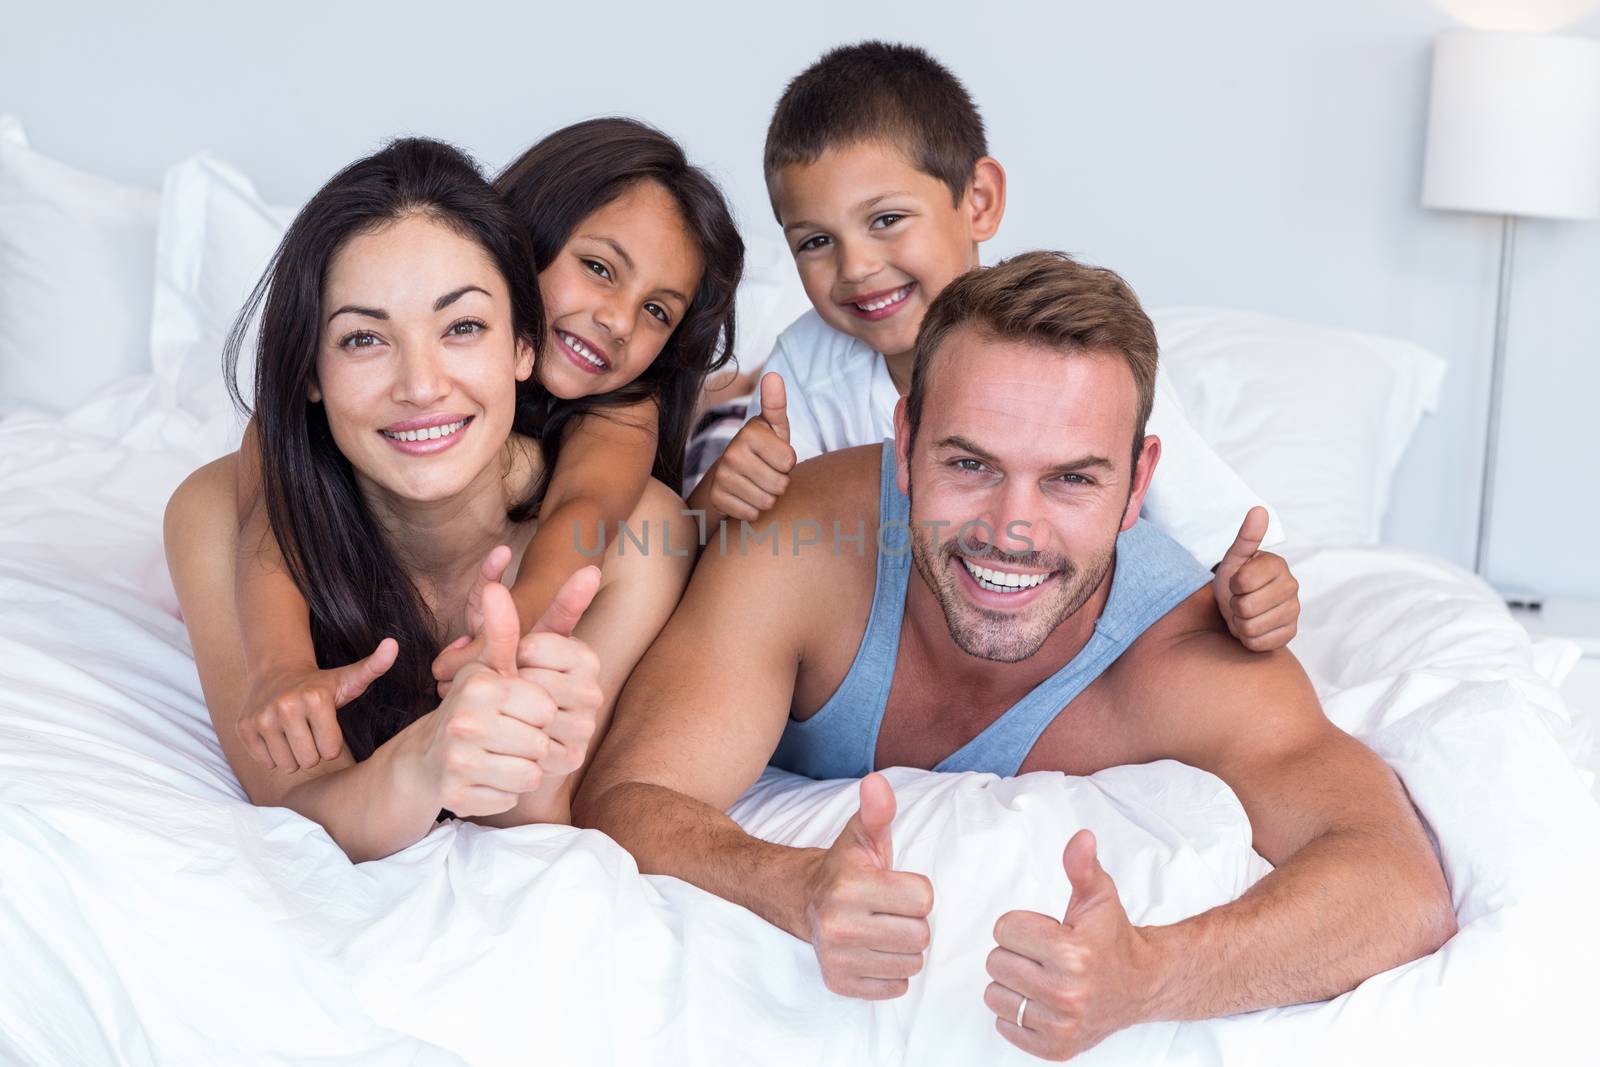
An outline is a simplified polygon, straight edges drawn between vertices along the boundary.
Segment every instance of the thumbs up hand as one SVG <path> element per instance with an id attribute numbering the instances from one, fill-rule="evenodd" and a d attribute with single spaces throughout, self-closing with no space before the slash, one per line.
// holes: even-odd
<path id="1" fill-rule="evenodd" d="M 514 554 L 509 546 L 499 545 L 490 551 L 482 564 L 479 575 L 468 598 L 465 615 L 467 633 L 447 646 L 435 657 L 431 669 L 440 698 L 446 697 L 455 676 L 462 666 L 478 658 L 481 651 L 481 634 L 483 626 L 482 599 L 486 586 L 499 583 Z"/>
<path id="2" fill-rule="evenodd" d="M 1144 1020 L 1155 989 L 1151 950 L 1141 930 L 1130 923 L 1111 877 L 1097 862 L 1095 837 L 1089 830 L 1080 830 L 1069 842 L 1062 858 L 1072 892 L 1063 921 L 1031 911 L 1009 911 L 997 921 L 994 932 L 997 946 L 988 957 L 987 970 L 992 980 L 984 994 L 985 1005 L 996 1015 L 999 1034 L 1018 1047 L 1045 1059 L 1064 1060 L 1083 1052 L 1116 1031 Z"/>
<path id="3" fill-rule="evenodd" d="M 338 710 L 361 696 L 372 683 L 388 671 L 398 655 L 398 643 L 392 638 L 383 638 L 372 653 L 351 664 L 337 668 L 271 674 L 251 680 L 243 711 L 235 727 L 252 758 L 265 766 L 295 772 L 338 757 L 343 747 L 343 734 L 337 718 Z"/>
<path id="4" fill-rule="evenodd" d="M 770 371 L 760 380 L 761 413 L 741 428 L 706 477 L 712 479 L 709 506 L 729 518 L 753 520 L 772 507 L 789 486 L 789 474 L 797 464 L 797 454 L 789 442 L 790 429 L 787 414 L 787 400 L 782 376 Z"/>
<path id="5" fill-rule="evenodd" d="M 831 848 L 820 854 L 807 888 L 805 919 L 827 988 L 837 993 L 867 999 L 889 999 L 906 993 L 909 978 L 920 972 L 930 939 L 929 915 L 933 904 L 933 887 L 924 875 L 894 870 L 890 827 L 895 813 L 895 797 L 887 780 L 875 772 L 860 781 L 860 805 Z"/>
<path id="6" fill-rule="evenodd" d="M 436 798 L 436 804 L 461 816 L 495 815 L 511 809 L 522 794 L 533 792 L 544 782 L 543 760 L 552 746 L 546 730 L 558 711 L 554 700 L 542 686 L 521 676 L 518 660 L 521 629 L 514 603 L 506 587 L 496 582 L 484 586 L 482 598 L 483 622 L 478 655 L 456 673 L 449 694 L 439 706 L 403 734 L 423 789 Z"/>
<path id="7" fill-rule="evenodd" d="M 1212 588 L 1223 618 L 1232 634 L 1250 651 L 1265 652 L 1285 646 L 1296 633 L 1299 614 L 1298 585 L 1283 557 L 1258 549 L 1268 530 L 1268 512 L 1258 505 L 1248 513 L 1233 544 L 1216 567 Z"/>
<path id="8" fill-rule="evenodd" d="M 567 579 L 543 615 L 518 643 L 516 656 L 519 678 L 541 687 L 552 699 L 556 710 L 545 730 L 551 744 L 540 764 L 547 777 L 571 774 L 582 766 L 598 724 L 605 696 L 599 682 L 599 659 L 592 649 L 572 633 L 597 593 L 602 579 L 600 569 L 587 565 Z"/>

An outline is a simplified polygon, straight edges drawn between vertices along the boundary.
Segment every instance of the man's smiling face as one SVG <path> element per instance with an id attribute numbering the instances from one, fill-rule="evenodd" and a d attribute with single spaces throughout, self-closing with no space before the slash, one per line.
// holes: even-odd
<path id="1" fill-rule="evenodd" d="M 916 441 L 908 442 L 903 403 L 897 421 L 901 487 L 911 495 L 912 549 L 917 569 L 939 602 L 953 640 L 970 656 L 1011 663 L 1035 654 L 1052 632 L 1089 600 L 1111 570 L 1117 534 L 1134 524 L 1159 453 L 1158 439 L 1145 438 L 1137 468 L 1132 459 L 1138 395 L 1127 363 L 1112 352 L 1066 351 L 1029 342 L 998 340 L 969 325 L 956 328 L 943 343 L 928 381 Z"/>

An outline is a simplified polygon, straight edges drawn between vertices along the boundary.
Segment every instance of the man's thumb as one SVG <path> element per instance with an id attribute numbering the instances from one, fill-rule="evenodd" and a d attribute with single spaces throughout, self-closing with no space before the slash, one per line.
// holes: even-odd
<path id="1" fill-rule="evenodd" d="M 581 618 L 592 602 L 601 584 L 601 573 L 598 567 L 591 565 L 579 569 L 566 580 L 549 606 L 529 632 L 548 632 L 570 637 Z"/>
<path id="2" fill-rule="evenodd" d="M 1090 830 L 1084 829 L 1077 832 L 1069 841 L 1063 854 L 1063 863 L 1071 888 L 1071 895 L 1064 921 L 1070 923 L 1083 911 L 1104 895 L 1107 890 L 1115 891 L 1110 877 L 1098 863 L 1096 839 Z"/>
<path id="3" fill-rule="evenodd" d="M 1249 510 L 1233 543 L 1225 554 L 1218 568 L 1218 574 L 1229 575 L 1251 559 L 1259 549 L 1268 531 L 1269 515 L 1265 508 L 1258 505 Z"/>
<path id="4" fill-rule="evenodd" d="M 386 636 L 369 656 L 335 671 L 334 704 L 340 708 L 360 697 L 373 682 L 384 674 L 393 666 L 398 654 L 398 641 Z"/>
<path id="5" fill-rule="evenodd" d="M 782 376 L 775 372 L 768 372 L 762 379 L 760 385 L 761 407 L 761 416 L 781 440 L 788 444 L 790 431 L 786 408 L 786 393 Z"/>
<path id="6" fill-rule="evenodd" d="M 860 805 L 858 817 L 865 842 L 886 869 L 893 867 L 893 848 L 890 828 L 896 812 L 896 801 L 891 785 L 881 774 L 873 772 L 860 781 Z"/>
<path id="7" fill-rule="evenodd" d="M 495 582 L 485 586 L 482 592 L 483 627 L 481 636 L 483 643 L 478 660 L 506 677 L 517 677 L 517 650 L 521 635 L 520 625 L 515 605 L 510 593 L 502 584 Z"/>

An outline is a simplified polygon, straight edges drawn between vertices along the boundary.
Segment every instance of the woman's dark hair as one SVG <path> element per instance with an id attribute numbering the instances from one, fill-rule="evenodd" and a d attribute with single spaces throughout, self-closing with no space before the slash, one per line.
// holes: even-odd
<path id="1" fill-rule="evenodd" d="M 360 761 L 435 703 L 431 664 L 437 643 L 430 613 L 361 496 L 350 463 L 334 443 L 322 404 L 308 402 L 308 387 L 314 380 L 323 312 L 322 291 L 332 259 L 346 241 L 416 212 L 439 221 L 481 246 L 497 266 L 509 289 L 513 331 L 536 346 L 545 335 L 542 307 L 523 229 L 471 159 L 449 145 L 427 139 L 401 139 L 339 171 L 299 212 L 230 332 L 224 355 L 227 383 L 236 404 L 248 412 L 236 379 L 239 356 L 247 343 L 251 319 L 260 314 L 253 408 L 261 445 L 261 483 L 271 525 L 289 572 L 309 604 L 312 639 L 321 667 L 349 664 L 372 653 L 384 635 L 398 639 L 399 655 L 393 667 L 339 713 L 341 726 L 352 755 Z"/>
<path id="2" fill-rule="evenodd" d="M 553 397 L 539 385 L 537 373 L 522 385 L 515 429 L 539 441 L 544 460 L 544 475 L 532 498 L 511 516 L 519 521 L 534 517 L 568 429 L 577 417 L 653 398 L 658 406 L 658 446 L 652 474 L 676 491 L 681 482 L 686 448 L 697 398 L 706 375 L 726 364 L 733 352 L 735 295 L 743 266 L 744 246 L 722 194 L 707 174 L 689 163 L 680 145 L 661 131 L 634 120 L 608 116 L 559 129 L 530 148 L 495 179 L 495 187 L 528 232 L 536 271 L 550 267 L 581 221 L 641 182 L 655 182 L 673 197 L 702 254 L 704 272 L 689 307 L 652 365 L 629 385 L 610 392 L 569 401 Z"/>

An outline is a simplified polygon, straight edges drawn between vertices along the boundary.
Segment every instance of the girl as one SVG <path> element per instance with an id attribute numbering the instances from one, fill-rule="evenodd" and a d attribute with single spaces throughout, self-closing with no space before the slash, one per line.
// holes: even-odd
<path id="1" fill-rule="evenodd" d="M 536 528 L 555 559 L 576 540 L 548 535 L 558 510 L 672 527 L 681 545 L 691 535 L 676 497 L 648 477 L 652 466 L 669 474 L 684 431 L 670 399 L 697 386 L 701 367 L 719 361 L 718 337 L 729 337 L 741 248 L 720 196 L 663 135 L 633 123 L 606 120 L 557 133 L 514 165 L 501 182 L 532 216 L 514 220 L 462 158 L 430 142 L 401 142 L 332 180 L 297 219 L 251 306 L 265 304 L 256 410 L 260 445 L 196 472 L 168 506 L 168 551 L 220 737 L 253 800 L 287 804 L 321 821 L 354 857 L 383 854 L 420 837 L 427 827 L 395 813 L 444 807 L 505 822 L 564 820 L 572 773 L 627 673 L 676 603 L 689 563 L 666 554 L 608 558 L 601 574 L 573 566 L 541 594 Z M 452 318 L 494 285 L 440 291 L 417 315 L 445 321 L 437 338 L 362 289 L 382 294 L 384 270 L 422 286 L 463 245 L 488 253 L 511 310 L 497 328 L 484 316 Z M 536 788 L 487 748 L 449 757 L 441 723 L 479 739 L 469 709 L 480 708 L 497 672 L 512 687 L 532 670 L 535 683 L 521 698 L 544 773 Z M 430 713 L 433 649 L 464 629 L 478 639 L 441 669 L 444 677 L 480 679 Z M 418 729 L 432 719 L 431 766 L 502 775 L 494 788 L 417 773 Z M 412 156 L 452 156 L 444 188 L 415 181 Z M 552 338 L 597 365 L 579 378 L 552 364 Z M 532 260 L 552 309 L 548 334 L 534 290 L 516 300 Z M 513 560 L 532 538 L 536 547 L 515 574 L 514 608 L 497 579 Z M 585 493 L 585 485 L 609 488 L 632 472 L 643 466 L 628 496 Z M 607 174 L 573 165 L 592 145 L 613 165 Z M 573 182 L 547 210 L 535 198 L 558 175 Z M 502 354 L 504 379 L 480 382 L 489 350 Z M 507 404 L 504 426 L 491 419 L 486 393 Z M 235 543 L 240 515 L 246 516 L 239 558 L 215 545 Z M 540 631 L 517 645 L 518 615 Z M 591 437 L 619 444 L 611 463 Z M 266 766 L 260 769 L 237 757 L 241 743 Z M 350 668 L 317 670 L 361 655 L 379 649 Z M 608 654 L 596 665 L 584 642 L 598 643 Z"/>

